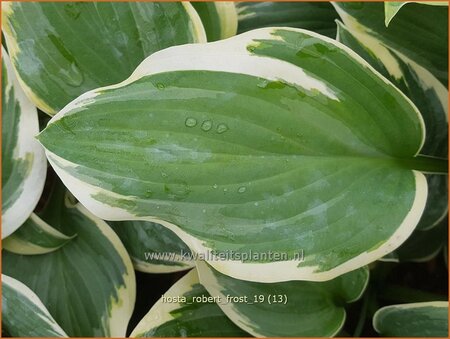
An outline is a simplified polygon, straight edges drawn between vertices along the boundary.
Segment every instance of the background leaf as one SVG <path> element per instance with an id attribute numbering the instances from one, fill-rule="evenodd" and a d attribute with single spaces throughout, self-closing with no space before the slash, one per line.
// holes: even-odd
<path id="1" fill-rule="evenodd" d="M 237 280 L 220 273 L 204 262 L 197 262 L 197 267 L 201 283 L 213 297 L 220 297 L 219 305 L 228 317 L 237 325 L 255 337 L 331 337 L 336 335 L 342 327 L 346 317 L 344 305 L 357 300 L 365 290 L 369 277 L 368 269 L 364 268 L 342 275 L 335 279 L 325 282 L 317 282 L 295 281 L 279 283 L 260 283 Z"/>
<path id="2" fill-rule="evenodd" d="M 238 12 L 238 32 L 241 33 L 254 29 L 266 27 L 293 27 L 307 29 L 330 37 L 335 39 L 336 33 L 336 26 L 334 20 L 339 17 L 329 2 L 283 2 L 265 2 L 238 2 L 236 5 Z"/>
<path id="3" fill-rule="evenodd" d="M 246 337 L 250 336 L 232 323 L 214 301 L 198 301 L 194 298 L 208 298 L 213 299 L 199 282 L 198 277 L 197 270 L 193 269 L 176 283 L 164 294 L 165 300 L 161 298 L 144 317 L 133 331 L 130 337 Z M 180 299 L 180 302 L 170 302 L 168 298 Z"/>
<path id="4" fill-rule="evenodd" d="M 107 224 L 92 215 L 79 204 L 73 206 L 65 198 L 65 188 L 60 183 L 53 187 L 52 196 L 46 207 L 39 216 L 53 227 L 66 234 L 76 233 L 76 237 L 59 249 L 51 253 L 38 255 L 17 255 L 3 250 L 2 259 L 3 272 L 23 282 L 37 294 L 52 315 L 69 336 L 78 336 L 93 337 L 98 336 L 123 337 L 134 306 L 136 290 L 134 270 L 125 249 L 119 239 Z"/>
<path id="5" fill-rule="evenodd" d="M 39 109 L 53 115 L 78 96 L 91 89 L 119 82 L 127 78 L 141 61 L 154 52 L 174 45 L 207 41 L 200 18 L 189 2 L 90 2 L 50 2 L 46 3 L 32 2 L 4 2 L 2 6 L 2 28 L 13 63 L 27 94 Z"/>
<path id="6" fill-rule="evenodd" d="M 211 2 L 190 2 L 201 18 L 206 34 L 208 42 L 216 41 L 236 35 L 238 22 L 237 14 L 234 2 L 220 1 Z"/>
<path id="7" fill-rule="evenodd" d="M 8 236 L 21 226 L 32 212 L 38 202 L 44 186 L 46 171 L 46 160 L 43 149 L 35 139 L 35 135 L 39 132 L 37 112 L 35 107 L 30 103 L 23 92 L 15 75 L 8 54 L 2 46 L 2 239 Z"/>
<path id="8" fill-rule="evenodd" d="M 430 302 L 407 304 L 386 306 L 377 311 L 373 319 L 373 325 L 377 332 L 384 336 L 395 337 L 448 337 L 448 302 L 444 302 Z"/>
<path id="9" fill-rule="evenodd" d="M 427 6 L 419 4 L 410 4 L 397 13 L 395 20 L 386 28 L 384 22 L 384 8 L 383 3 L 365 2 L 337 2 L 333 5 L 346 26 L 355 30 L 362 31 L 365 36 L 375 38 L 387 46 L 398 51 L 403 57 L 418 64 L 433 74 L 443 85 L 447 87 L 448 73 L 448 8 L 439 6 Z"/>
<path id="10" fill-rule="evenodd" d="M 155 223 L 144 221 L 139 221 L 110 221 L 109 224 L 120 238 L 130 255 L 136 270 L 149 273 L 162 273 L 182 271 L 190 268 L 194 266 L 193 261 L 185 258 L 190 258 L 192 254 L 189 248 L 176 234 L 163 226 Z"/>
<path id="11" fill-rule="evenodd" d="M 385 1 L 384 3 L 385 17 L 385 23 L 386 27 L 388 26 L 391 21 L 401 8 L 406 4 L 414 2 L 426 5 L 443 6 L 448 6 L 448 2 L 444 1 L 407 1 L 403 2 L 391 1 Z"/>
<path id="12" fill-rule="evenodd" d="M 66 235 L 55 229 L 38 217 L 36 214 L 32 213 L 25 223 L 2 243 L 3 247 L 2 248 L 17 254 L 32 255 L 49 253 L 58 249 L 64 245 L 76 236 Z"/>
<path id="13" fill-rule="evenodd" d="M 19 281 L 8 276 L 2 274 L 2 330 L 6 330 L 9 335 L 13 337 L 67 337 L 67 336 L 50 314 L 46 308 L 36 295 L 26 286 Z"/>

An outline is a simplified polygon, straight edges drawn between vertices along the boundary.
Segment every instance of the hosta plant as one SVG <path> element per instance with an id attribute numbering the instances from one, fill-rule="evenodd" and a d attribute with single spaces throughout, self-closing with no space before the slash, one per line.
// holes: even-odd
<path id="1" fill-rule="evenodd" d="M 2 323 L 5 336 L 114 337 L 215 337 L 448 336 L 447 274 L 448 70 L 447 3 L 283 2 L 3 2 L 2 7 L 2 240 Z"/>

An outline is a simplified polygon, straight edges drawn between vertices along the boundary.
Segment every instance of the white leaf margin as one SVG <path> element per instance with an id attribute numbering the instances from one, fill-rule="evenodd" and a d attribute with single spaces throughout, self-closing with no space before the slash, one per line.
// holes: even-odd
<path id="1" fill-rule="evenodd" d="M 22 225 L 31 214 L 38 202 L 43 190 L 46 176 L 47 163 L 43 147 L 40 144 L 35 138 L 39 131 L 39 125 L 37 111 L 36 107 L 32 104 L 26 96 L 21 87 L 12 66 L 11 61 L 6 51 L 2 45 L 1 54 L 2 60 L 5 64 L 8 76 L 8 82 L 5 91 L 6 93 L 13 86 L 16 99 L 20 103 L 21 112 L 19 124 L 17 146 L 14 152 L 14 158 L 25 158 L 28 153 L 33 155 L 31 168 L 23 183 L 23 189 L 20 195 L 10 208 L 2 211 L 2 218 L 1 227 L 2 239 L 6 238 Z"/>
<path id="2" fill-rule="evenodd" d="M 100 231 L 112 245 L 122 259 L 127 272 L 122 276 L 124 281 L 125 287 L 116 288 L 117 298 L 111 298 L 110 302 L 111 308 L 109 313 L 107 322 L 109 327 L 109 332 L 111 337 L 125 337 L 127 327 L 133 312 L 136 298 L 136 279 L 133 265 L 129 255 L 120 239 L 110 226 L 105 221 L 100 219 L 87 210 L 81 203 L 77 203 L 74 208 L 75 208 L 93 222 L 94 222 Z M 66 204 L 68 203 L 66 199 Z"/>
<path id="3" fill-rule="evenodd" d="M 33 255 L 49 253 L 57 250 L 63 246 L 69 241 L 77 235 L 67 236 L 51 226 L 34 213 L 32 213 L 29 218 L 35 225 L 39 227 L 42 235 L 53 238 L 56 240 L 62 241 L 60 245 L 53 247 L 44 247 L 34 243 L 26 240 L 18 236 L 14 233 L 10 236 L 5 239 L 2 244 L 4 249 L 10 252 L 18 254 L 27 255 Z M 27 227 L 25 223 L 24 227 Z"/>

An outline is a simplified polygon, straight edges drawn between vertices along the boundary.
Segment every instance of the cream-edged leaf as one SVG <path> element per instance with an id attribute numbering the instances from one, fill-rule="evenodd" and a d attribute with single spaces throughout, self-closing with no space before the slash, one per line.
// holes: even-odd
<path id="1" fill-rule="evenodd" d="M 448 76 L 448 8 L 440 6 L 427 6 L 415 3 L 409 4 L 396 14 L 395 18 L 386 29 L 384 21 L 384 7 L 382 2 L 332 2 L 334 6 L 345 25 L 354 34 L 359 34 L 365 45 L 368 40 L 374 40 L 379 44 L 389 47 L 397 52 L 402 59 L 414 62 L 429 72 L 445 86 L 447 86 Z"/>
<path id="2" fill-rule="evenodd" d="M 218 304 L 230 319 L 241 328 L 256 337 L 333 337 L 341 330 L 346 317 L 345 304 L 355 301 L 361 297 L 367 285 L 369 278 L 369 272 L 367 268 L 363 268 L 347 273 L 327 282 L 294 281 L 270 284 L 244 281 L 235 279 L 220 273 L 204 262 L 198 261 L 197 266 L 201 283 L 212 296 L 218 299 Z"/>
<path id="3" fill-rule="evenodd" d="M 32 255 L 48 253 L 56 250 L 63 246 L 77 235 L 66 235 L 57 230 L 44 221 L 36 214 L 32 213 L 31 215 L 20 228 L 2 242 L 2 248 L 17 254 Z"/>
<path id="4" fill-rule="evenodd" d="M 337 39 L 355 51 L 377 70 L 391 81 L 407 96 L 411 99 L 420 111 L 425 123 L 426 131 L 425 141 L 420 154 L 438 157 L 447 157 L 448 149 L 448 91 L 431 73 L 411 60 L 402 58 L 395 49 L 385 46 L 378 40 L 362 35 L 359 31 L 351 30 L 338 21 L 338 30 Z M 439 224 L 448 213 L 447 190 L 447 176 L 427 174 L 428 192 L 426 207 L 417 228 L 423 230 L 431 228 Z"/>
<path id="5" fill-rule="evenodd" d="M 2 268 L 4 273 L 25 283 L 40 299 L 67 334 L 72 337 L 121 337 L 125 336 L 127 325 L 133 311 L 136 291 L 135 273 L 130 259 L 124 247 L 115 233 L 105 222 L 92 215 L 80 204 L 73 205 L 65 196 L 67 190 L 58 182 L 54 185 L 50 200 L 39 217 L 63 234 L 77 234 L 77 236 L 57 250 L 50 253 L 38 255 L 20 255 L 11 253 L 5 250 L 2 255 Z"/>
<path id="6" fill-rule="evenodd" d="M 1 280 L 2 282 L 2 331 L 4 331 L 13 337 L 67 337 L 67 335 L 56 322 L 47 309 L 36 294 L 21 282 L 8 276 L 2 274 Z"/>
<path id="7" fill-rule="evenodd" d="M 193 269 L 176 283 L 162 296 L 145 316 L 131 333 L 131 337 L 245 337 L 250 336 L 235 325 L 227 317 L 201 284 L 198 279 L 197 269 Z"/>
<path id="8" fill-rule="evenodd" d="M 37 110 L 24 94 L 16 77 L 6 50 L 2 46 L 2 224 L 2 239 L 8 236 L 21 226 L 32 212 L 40 198 L 44 185 L 46 173 L 46 160 L 43 148 L 34 137 L 39 133 Z"/>
<path id="9" fill-rule="evenodd" d="M 73 194 L 97 216 L 111 220 L 145 220 L 158 223 L 171 229 L 196 253 L 204 255 L 215 269 L 239 279 L 270 282 L 298 279 L 318 281 L 328 280 L 374 261 L 391 252 L 407 239 L 419 221 L 427 199 L 427 182 L 421 171 L 447 173 L 447 160 L 418 156 L 424 141 L 424 124 L 421 116 L 410 100 L 355 53 L 336 41 L 308 31 L 290 28 L 264 28 L 213 43 L 178 46 L 158 52 L 147 58 L 125 82 L 86 93 L 63 109 L 39 136 L 51 164 Z M 278 259 L 266 256 L 269 252 L 281 255 Z"/>
<path id="10" fill-rule="evenodd" d="M 448 222 L 445 218 L 436 226 L 425 230 L 419 229 L 415 229 L 411 236 L 398 248 L 394 251 L 381 259 L 382 261 L 407 262 L 425 262 L 430 260 L 440 253 L 447 241 L 447 232 Z"/>
<path id="11" fill-rule="evenodd" d="M 190 2 L 200 16 L 205 30 L 208 42 L 210 42 L 228 38 L 235 35 L 237 31 L 238 22 L 237 13 L 235 5 L 235 2 L 229 1 L 203 1 L 199 2 Z"/>
<path id="12" fill-rule="evenodd" d="M 37 107 L 49 114 L 55 114 L 68 103 L 88 90 L 116 83 L 127 78 L 141 61 L 151 54 L 166 47 L 182 44 L 206 41 L 205 31 L 197 13 L 189 2 L 2 2 L 2 29 L 14 67 L 27 94 Z"/>
<path id="13" fill-rule="evenodd" d="M 380 309 L 376 312 L 373 318 L 373 326 L 377 332 L 383 336 L 392 337 L 448 337 L 448 302 L 428 302 L 405 304 L 387 306 Z"/>
<path id="14" fill-rule="evenodd" d="M 416 2 L 414 3 L 419 3 L 424 5 L 441 6 L 448 6 L 448 2 L 446 1 L 405 1 L 401 2 L 395 1 L 385 1 L 384 3 L 385 19 L 385 24 L 387 28 L 389 24 L 394 17 L 403 6 L 409 3 Z"/>

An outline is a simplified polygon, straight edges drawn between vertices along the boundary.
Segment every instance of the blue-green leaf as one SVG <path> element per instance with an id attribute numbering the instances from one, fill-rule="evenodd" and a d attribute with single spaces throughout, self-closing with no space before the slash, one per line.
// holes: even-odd
<path id="1" fill-rule="evenodd" d="M 128 80 L 117 85 L 88 92 L 71 103 L 53 119 L 39 137 L 55 170 L 75 196 L 95 214 L 104 219 L 125 220 L 146 220 L 159 223 L 175 232 L 194 252 L 204 255 L 209 263 L 221 272 L 240 279 L 271 282 L 298 279 L 319 281 L 328 280 L 374 261 L 391 252 L 407 239 L 417 224 L 424 209 L 427 195 L 426 178 L 420 171 L 447 172 L 447 161 L 418 156 L 424 141 L 424 124 L 421 116 L 410 100 L 355 53 L 336 41 L 311 32 L 290 28 L 268 28 L 248 32 L 232 38 L 207 44 L 195 44 L 173 47 L 156 53 L 145 60 Z"/>

